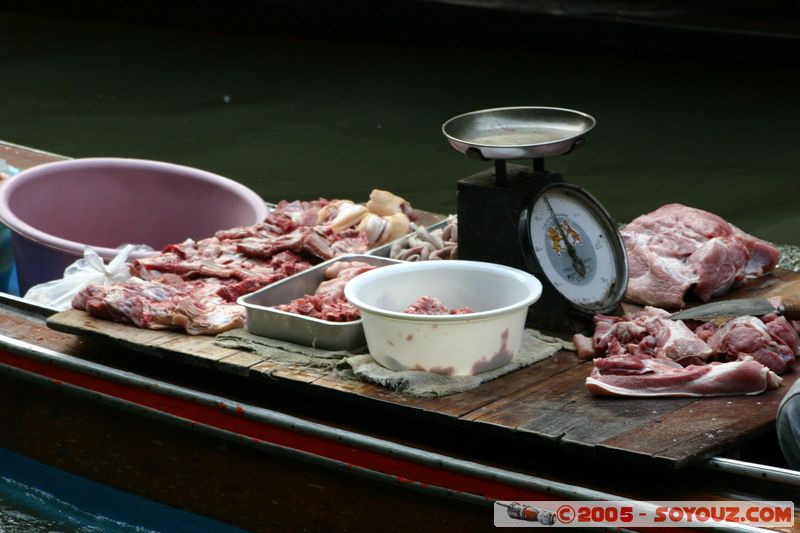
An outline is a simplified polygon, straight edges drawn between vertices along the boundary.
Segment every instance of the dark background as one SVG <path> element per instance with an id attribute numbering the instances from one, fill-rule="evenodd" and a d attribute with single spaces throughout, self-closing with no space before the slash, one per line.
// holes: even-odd
<path id="1" fill-rule="evenodd" d="M 701 9 L 688 2 L 504 2 L 491 9 L 418 1 L 384 2 L 127 2 L 9 2 L 0 9 L 0 139 L 71 156 L 124 156 L 157 159 L 200 167 L 243 182 L 271 201 L 322 196 L 364 200 L 372 187 L 391 189 L 425 210 L 455 212 L 455 180 L 486 167 L 450 149 L 439 128 L 451 116 L 482 108 L 522 105 L 566 107 L 588 112 L 598 120 L 584 148 L 573 154 L 548 160 L 546 165 L 593 192 L 617 219 L 623 222 L 670 201 L 712 210 L 752 233 L 775 242 L 800 244 L 797 130 L 800 77 L 798 73 L 798 5 L 794 2 L 704 2 Z"/>

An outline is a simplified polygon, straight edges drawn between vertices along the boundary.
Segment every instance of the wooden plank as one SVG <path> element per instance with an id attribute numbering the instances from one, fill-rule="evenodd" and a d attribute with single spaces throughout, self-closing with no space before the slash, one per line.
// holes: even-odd
<path id="1" fill-rule="evenodd" d="M 584 386 L 584 382 L 592 368 L 591 363 L 584 363 L 540 382 L 524 391 L 512 401 L 507 401 L 503 407 L 493 406 L 492 410 L 484 409 L 482 415 L 473 419 L 480 423 L 512 428 L 518 433 L 537 441 L 580 448 L 579 452 L 592 454 L 594 445 L 647 422 L 658 418 L 685 405 L 688 400 L 676 399 L 663 399 L 659 401 L 617 398 L 597 398 L 589 395 Z"/>
<path id="2" fill-rule="evenodd" d="M 319 378 L 324 374 L 318 371 L 298 370 L 288 367 L 284 364 L 276 365 L 266 362 L 263 357 L 249 352 L 217 346 L 214 342 L 214 338 L 209 336 L 192 336 L 174 331 L 141 329 L 93 317 L 80 310 L 69 310 L 50 316 L 46 324 L 54 330 L 81 335 L 109 344 L 178 362 L 186 362 L 200 366 L 215 368 L 227 373 L 242 375 L 269 373 L 274 377 L 310 382 Z"/>
<path id="3" fill-rule="evenodd" d="M 342 379 L 329 375 L 318 380 L 313 384 L 360 396 L 369 399 L 392 403 L 415 409 L 433 412 L 453 418 L 461 418 L 463 422 L 469 422 L 487 410 L 491 411 L 495 406 L 507 404 L 534 384 L 581 363 L 573 352 L 561 351 L 549 358 L 486 383 L 474 389 L 439 398 L 425 398 L 412 396 L 367 383 Z"/>
<path id="4" fill-rule="evenodd" d="M 372 401 L 387 402 L 397 406 L 412 408 L 414 412 L 419 413 L 423 404 L 428 400 L 423 398 L 419 398 L 398 392 L 376 385 L 359 381 L 342 379 L 328 373 L 314 381 L 313 385 L 340 392 L 355 395 Z"/>
<path id="5" fill-rule="evenodd" d="M 264 358 L 254 353 L 232 350 L 233 353 L 216 360 L 216 367 L 227 372 L 246 376 L 250 374 L 250 368 L 262 362 Z"/>
<path id="6" fill-rule="evenodd" d="M 51 316 L 47 320 L 47 325 L 57 331 L 85 336 L 92 339 L 147 353 L 158 356 L 163 356 L 163 352 L 156 348 L 161 345 L 179 338 L 180 334 L 165 330 L 152 330 L 140 329 L 96 318 L 77 310 L 68 310 Z"/>
<path id="7" fill-rule="evenodd" d="M 800 377 L 800 371 L 796 369 L 782 376 L 784 380 L 781 387 L 755 396 L 738 396 L 698 399 L 660 418 L 598 444 L 598 453 L 614 457 L 644 454 L 674 467 L 680 467 L 712 456 L 741 442 L 743 438 L 755 436 L 773 426 L 779 403 L 788 390 Z"/>
<path id="8" fill-rule="evenodd" d="M 107 344 L 157 357 L 161 357 L 178 362 L 187 362 L 201 366 L 212 366 L 216 361 L 235 354 L 236 350 L 219 347 L 213 344 L 213 337 L 191 336 L 176 331 L 141 329 L 93 317 L 80 310 L 70 310 L 50 316 L 46 324 L 53 329 L 86 337 Z M 228 364 L 223 370 L 230 371 L 235 368 Z"/>
<path id="9" fill-rule="evenodd" d="M 233 349 L 216 346 L 213 341 L 213 337 L 203 336 L 191 336 L 181 333 L 174 333 L 174 337 L 168 341 L 157 346 L 158 350 L 162 353 L 166 351 L 185 356 L 189 356 L 193 363 L 214 366 L 213 363 L 239 352 Z"/>
<path id="10" fill-rule="evenodd" d="M 0 141 L 0 159 L 3 159 L 11 165 L 23 170 L 44 163 L 62 160 L 69 158 L 62 156 L 13 144 L 4 141 Z"/>
<path id="11" fill-rule="evenodd" d="M 576 367 L 580 363 L 574 352 L 560 351 L 549 358 L 487 383 L 474 390 L 434 400 L 429 400 L 423 407 L 444 411 L 459 417 L 465 421 L 471 421 L 478 420 L 488 414 L 497 412 L 509 406 L 535 395 L 535 388 L 541 383 L 556 375 Z"/>
<path id="12" fill-rule="evenodd" d="M 574 353 L 564 352 L 469 391 L 437 399 L 415 398 L 370 384 L 341 379 L 329 371 L 268 359 L 246 352 L 215 346 L 211 337 L 192 337 L 181 333 L 143 330 L 90 317 L 81 311 L 69 311 L 52 316 L 48 323 L 56 330 L 85 335 L 144 353 L 258 379 L 277 379 L 296 384 L 315 394 L 336 396 L 336 402 L 348 397 L 389 407 L 409 418 L 441 417 L 482 430 L 560 447 L 585 454 L 683 466 L 733 446 L 738 442 L 766 429 L 774 420 L 777 403 L 796 377 L 792 373 L 781 389 L 756 397 L 731 397 L 716 399 L 655 399 L 595 398 L 585 390 L 584 381 L 593 364 L 578 361 Z M 732 293 L 733 297 L 800 293 L 800 273 L 778 271 L 773 274 L 752 282 Z"/>
<path id="13" fill-rule="evenodd" d="M 203 336 L 190 336 L 176 331 L 141 329 L 93 317 L 80 310 L 69 310 L 50 316 L 47 321 L 48 326 L 56 330 L 85 336 L 98 341 L 153 356 L 160 357 L 179 362 L 188 362 L 196 365 L 214 367 L 216 362 L 241 352 L 236 350 L 217 346 L 213 343 L 213 337 Z M 225 364 L 218 367 L 227 372 L 241 373 L 237 364 Z"/>
<path id="14" fill-rule="evenodd" d="M 250 375 L 257 375 L 263 378 L 274 379 L 278 378 L 305 384 L 310 384 L 324 376 L 325 372 L 319 368 L 309 367 L 304 367 L 300 368 L 273 360 L 265 360 L 255 365 L 250 368 Z"/>

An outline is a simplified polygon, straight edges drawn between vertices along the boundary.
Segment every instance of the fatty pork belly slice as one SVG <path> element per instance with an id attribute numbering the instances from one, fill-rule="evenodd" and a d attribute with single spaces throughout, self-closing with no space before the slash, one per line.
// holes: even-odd
<path id="1" fill-rule="evenodd" d="M 792 365 L 800 347 L 800 339 L 792 326 L 785 318 L 772 315 L 764 318 L 770 322 L 765 323 L 757 317 L 747 316 L 734 318 L 723 325 L 708 341 L 709 345 L 719 354 L 726 354 L 729 359 L 747 360 L 752 359 L 759 362 L 778 374 L 786 372 Z"/>
<path id="2" fill-rule="evenodd" d="M 779 251 L 768 243 L 746 233 L 715 214 L 678 204 L 668 204 L 648 214 L 638 217 L 621 231 L 628 255 L 630 276 L 626 298 L 632 302 L 669 308 L 683 307 L 686 292 L 694 285 L 696 295 L 703 301 L 725 292 L 732 286 L 748 277 L 760 276 L 773 269 L 777 263 Z"/>
<path id="3" fill-rule="evenodd" d="M 83 310 L 94 316 L 149 329 L 178 329 L 194 335 L 203 334 L 213 334 L 243 326 L 246 318 L 244 308 L 236 304 L 226 302 L 217 294 L 223 282 L 210 278 L 186 282 L 175 275 L 166 275 L 159 278 L 147 281 L 133 278 L 124 283 L 110 286 L 91 285 L 76 295 L 72 303 L 74 308 Z"/>
<path id="4" fill-rule="evenodd" d="M 585 385 L 592 394 L 600 396 L 648 397 L 705 397 L 735 395 L 753 395 L 779 387 L 782 379 L 769 369 L 755 361 L 742 361 L 683 366 L 670 359 L 661 357 L 653 358 L 630 356 L 614 356 L 596 360 L 592 373 L 586 380 Z"/>

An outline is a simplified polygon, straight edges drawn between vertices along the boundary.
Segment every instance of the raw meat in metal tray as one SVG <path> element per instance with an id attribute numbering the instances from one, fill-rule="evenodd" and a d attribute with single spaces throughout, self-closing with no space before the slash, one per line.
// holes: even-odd
<path id="1" fill-rule="evenodd" d="M 344 288 L 347 282 L 355 277 L 376 267 L 367 263 L 356 261 L 339 261 L 327 268 L 324 274 L 326 280 L 319 285 L 314 295 L 305 295 L 286 304 L 274 306 L 274 308 L 282 311 L 334 322 L 348 322 L 360 319 L 360 311 L 345 299 Z"/>
<path id="2" fill-rule="evenodd" d="M 344 299 L 344 288 L 348 281 L 365 272 L 372 270 L 376 267 L 367 263 L 356 261 L 347 262 L 345 261 L 340 261 L 328 268 L 325 273 L 326 280 L 320 284 L 314 295 L 323 300 L 340 299 Z"/>
<path id="3" fill-rule="evenodd" d="M 778 261 L 779 251 L 768 243 L 746 233 L 712 213 L 678 204 L 668 204 L 648 214 L 638 217 L 621 231 L 629 261 L 629 277 L 626 299 L 632 302 L 668 308 L 679 308 L 683 306 L 685 297 L 691 287 L 698 298 L 704 301 L 721 294 L 747 278 L 760 276 L 774 269 Z"/>
<path id="4" fill-rule="evenodd" d="M 648 397 L 705 397 L 735 395 L 752 395 L 779 387 L 782 379 L 769 369 L 755 361 L 740 361 L 723 363 L 715 362 L 705 365 L 691 365 L 685 368 L 671 359 L 660 357 L 654 358 L 635 356 L 614 356 L 598 360 L 591 374 L 586 380 L 586 387 L 592 394 L 604 396 Z"/>

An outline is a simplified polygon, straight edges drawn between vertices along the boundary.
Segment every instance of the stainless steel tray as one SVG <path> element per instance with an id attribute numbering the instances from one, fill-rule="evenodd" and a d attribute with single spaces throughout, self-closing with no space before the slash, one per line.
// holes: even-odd
<path id="1" fill-rule="evenodd" d="M 522 106 L 479 110 L 463 114 L 452 118 L 443 124 L 442 131 L 452 146 L 457 150 L 475 159 L 506 159 L 539 158 L 567 154 L 585 144 L 585 137 L 595 125 L 595 119 L 585 113 L 573 110 L 558 108 Z"/>
<path id="2" fill-rule="evenodd" d="M 402 262 L 396 260 L 364 254 L 349 254 L 334 258 L 247 295 L 240 297 L 236 302 L 245 307 L 247 314 L 247 329 L 253 334 L 328 350 L 351 350 L 366 345 L 361 320 L 349 322 L 332 322 L 278 310 L 271 306 L 288 303 L 294 299 L 313 294 L 321 282 L 325 281 L 324 272 L 332 264 L 343 261 L 361 261 L 372 265 L 381 266 Z"/>

